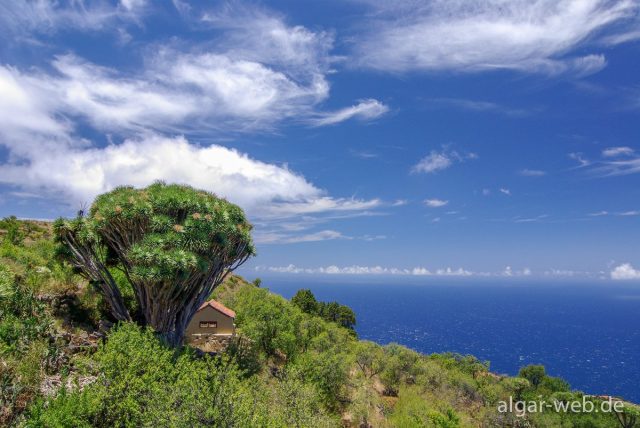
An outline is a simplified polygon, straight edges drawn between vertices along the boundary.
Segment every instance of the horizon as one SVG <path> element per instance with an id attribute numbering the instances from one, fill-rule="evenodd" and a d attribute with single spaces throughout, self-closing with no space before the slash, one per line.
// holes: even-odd
<path id="1" fill-rule="evenodd" d="M 160 4 L 139 0 L 33 3 L 0 0 L 0 60 L 0 216 L 43 218 L 69 217 L 90 204 L 94 197 L 119 185 L 145 186 L 156 180 L 189 184 L 215 193 L 243 207 L 253 225 L 258 253 L 238 273 L 257 276 L 369 279 L 481 281 L 487 279 L 640 283 L 640 31 L 640 2 L 636 0 L 603 1 L 513 2 L 504 7 L 489 0 L 465 2 L 375 2 L 370 0 L 283 2 L 232 1 L 217 5 L 189 4 L 179 0 Z"/>

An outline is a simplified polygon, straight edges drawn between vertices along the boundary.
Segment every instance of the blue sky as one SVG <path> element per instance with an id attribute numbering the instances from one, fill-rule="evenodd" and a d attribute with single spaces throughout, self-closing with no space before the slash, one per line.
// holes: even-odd
<path id="1" fill-rule="evenodd" d="M 331 274 L 421 276 L 587 278 L 640 279 L 640 4 L 637 0 L 515 1 L 482 0 L 421 2 L 357 0 L 246 2 L 154 2 L 123 0 L 119 2 L 0 2 L 0 215 L 48 219 L 71 215 L 98 194 L 121 184 L 146 185 L 158 179 L 189 184 L 212 191 L 242 206 L 254 222 L 259 255 L 242 269 L 244 274 Z"/>

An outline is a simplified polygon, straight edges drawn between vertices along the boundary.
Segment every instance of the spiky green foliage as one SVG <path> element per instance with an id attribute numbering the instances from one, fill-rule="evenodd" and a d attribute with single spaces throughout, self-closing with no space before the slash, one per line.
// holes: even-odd
<path id="1" fill-rule="evenodd" d="M 204 191 L 181 185 L 168 185 L 160 182 L 143 189 L 121 187 L 97 197 L 88 215 L 69 220 L 59 219 L 54 226 L 59 247 L 59 255 L 73 265 L 99 289 L 112 309 L 113 316 L 120 320 L 130 320 L 131 316 L 122 298 L 122 293 L 112 275 L 114 268 L 123 271 L 134 292 L 142 321 L 164 335 L 171 343 L 178 344 L 188 323 L 198 308 L 230 271 L 236 268 L 255 253 L 250 232 L 252 227 L 239 207 Z"/>

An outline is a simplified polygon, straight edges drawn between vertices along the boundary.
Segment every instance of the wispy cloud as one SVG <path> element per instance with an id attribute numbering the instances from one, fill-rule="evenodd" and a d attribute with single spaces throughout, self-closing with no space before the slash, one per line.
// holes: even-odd
<path id="1" fill-rule="evenodd" d="M 433 208 L 437 208 L 442 207 L 447 205 L 449 201 L 433 198 L 435 199 L 428 199 L 424 200 L 424 204 L 429 207 Z"/>
<path id="2" fill-rule="evenodd" d="M 516 223 L 526 223 L 539 222 L 544 220 L 549 217 L 547 214 L 543 214 L 535 217 L 517 217 L 512 220 Z"/>
<path id="3" fill-rule="evenodd" d="M 624 217 L 629 217 L 640 216 L 640 210 L 632 210 L 617 212 L 612 212 L 604 210 L 597 212 L 589 213 L 588 216 L 593 217 L 613 216 Z"/>
<path id="4" fill-rule="evenodd" d="M 414 173 L 435 173 L 447 169 L 455 163 L 460 163 L 472 159 L 476 159 L 477 155 L 474 153 L 461 153 L 444 149 L 445 150 L 439 151 L 432 150 L 430 154 L 421 159 L 416 165 L 414 165 L 411 171 Z"/>
<path id="5" fill-rule="evenodd" d="M 389 107 L 377 100 L 373 99 L 367 99 L 359 102 L 358 104 L 332 112 L 320 112 L 315 115 L 318 117 L 309 119 L 309 123 L 315 126 L 333 125 L 350 119 L 355 118 L 365 121 L 370 121 L 380 117 L 389 111 Z"/>
<path id="6" fill-rule="evenodd" d="M 262 232 L 258 231 L 254 234 L 254 239 L 257 244 L 288 244 L 308 242 L 314 242 L 331 240 L 344 239 L 354 239 L 344 235 L 340 232 L 332 230 L 323 230 L 318 232 L 298 235 L 294 234 Z"/>
<path id="7" fill-rule="evenodd" d="M 610 147 L 603 150 L 602 153 L 603 157 L 619 157 L 630 156 L 634 155 L 635 151 L 631 148 L 626 146 L 620 146 L 618 147 Z"/>
<path id="8" fill-rule="evenodd" d="M 514 117 L 523 117 L 529 115 L 531 111 L 523 109 L 512 108 L 496 103 L 487 101 L 457 98 L 432 98 L 427 100 L 428 103 L 435 106 L 448 106 L 463 110 L 482 112 L 496 113 Z"/>
<path id="9" fill-rule="evenodd" d="M 630 147 L 624 146 L 610 147 L 603 150 L 601 154 L 601 158 L 590 161 L 586 159 L 582 153 L 570 153 L 569 158 L 579 161 L 579 167 L 584 168 L 589 173 L 595 176 L 601 177 L 627 175 L 640 173 L 640 154 Z"/>
<path id="10" fill-rule="evenodd" d="M 512 194 L 510 190 L 506 188 L 500 188 L 499 191 L 504 194 L 508 196 L 512 196 L 510 195 Z"/>
<path id="11" fill-rule="evenodd" d="M 591 165 L 591 162 L 586 158 L 585 157 L 583 153 L 577 152 L 573 152 L 568 154 L 569 158 L 578 162 L 578 167 L 585 167 Z"/>
<path id="12" fill-rule="evenodd" d="M 503 69 L 551 74 L 567 73 L 590 74 L 603 68 L 606 63 L 605 57 L 597 53 L 573 57 L 571 52 L 592 43 L 603 29 L 615 25 L 618 31 L 633 28 L 634 22 L 627 19 L 637 13 L 638 3 L 632 0 L 610 1 L 589 1 L 563 0 L 552 2 L 544 0 L 503 2 L 490 0 L 417 2 L 408 0 L 396 2 L 361 0 L 370 5 L 374 22 L 367 23 L 369 28 L 376 28 L 357 38 L 355 49 L 356 60 L 362 66 L 395 72 L 404 72 L 414 70 L 452 70 L 463 72 Z M 608 39 L 610 43 L 623 40 Z"/>
<path id="13" fill-rule="evenodd" d="M 8 94 L 0 103 L 0 111 L 20 107 L 25 96 L 32 110 L 39 110 L 48 121 L 61 117 L 84 121 L 101 131 L 126 133 L 146 131 L 191 133 L 204 131 L 230 133 L 272 129 L 285 121 L 308 124 L 312 126 L 332 125 L 349 119 L 372 120 L 386 113 L 390 108 L 375 99 L 365 99 L 352 106 L 334 111 L 324 111 L 319 105 L 329 98 L 330 85 L 326 76 L 331 73 L 333 36 L 327 32 L 310 30 L 302 26 L 289 26 L 279 16 L 264 10 L 242 11 L 236 14 L 229 13 L 209 24 L 217 30 L 212 42 L 186 45 L 182 42 L 160 43 L 152 50 L 143 50 L 145 68 L 134 72 L 104 67 L 72 54 L 59 55 L 51 61 L 51 70 L 21 69 L 0 65 L 0 86 L 7 88 Z"/>
<path id="14" fill-rule="evenodd" d="M 546 171 L 534 169 L 523 169 L 519 171 L 518 170 L 519 175 L 529 177 L 539 177 L 547 175 Z"/>
<path id="15" fill-rule="evenodd" d="M 43 34 L 51 34 L 71 28 L 82 31 L 101 31 L 114 30 L 123 24 L 137 24 L 141 15 L 147 10 L 148 3 L 143 0 L 123 0 L 114 2 L 96 1 L 75 1 L 71 0 L 55 1 L 38 0 L 34 1 L 18 0 L 1 0 L 0 5 L 0 20 L 3 30 L 0 38 L 32 33 Z"/>

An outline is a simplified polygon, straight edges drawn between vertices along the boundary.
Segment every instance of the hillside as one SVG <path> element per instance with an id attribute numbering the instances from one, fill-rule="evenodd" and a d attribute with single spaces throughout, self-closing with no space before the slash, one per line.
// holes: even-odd
<path id="1" fill-rule="evenodd" d="M 564 380 L 546 375 L 540 366 L 525 367 L 518 378 L 493 374 L 488 363 L 472 357 L 453 354 L 422 355 L 395 343 L 384 346 L 358 339 L 353 331 L 314 312 L 300 302 L 293 303 L 268 291 L 268 282 L 258 286 L 238 276 L 230 276 L 212 295 L 237 313 L 238 336 L 227 351 L 213 356 L 187 346 L 177 350 L 165 345 L 149 330 L 132 323 L 113 323 L 99 295 L 81 278 L 55 260 L 50 223 L 4 219 L 0 225 L 0 406 L 0 425 L 36 427 L 126 426 L 349 427 L 634 427 L 638 408 L 627 403 L 625 409 L 616 413 L 557 412 L 547 411 L 522 414 L 515 409 L 499 412 L 500 401 L 537 400 L 568 402 L 582 400 L 583 394 L 572 390 Z M 590 397 L 586 400 L 598 403 L 607 399 Z M 134 306 L 131 296 L 124 295 L 128 305 Z"/>

